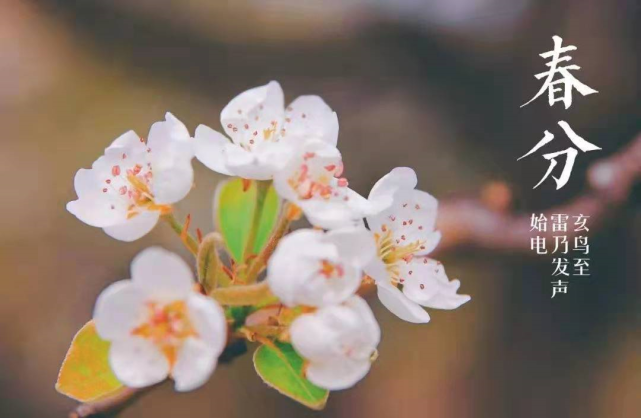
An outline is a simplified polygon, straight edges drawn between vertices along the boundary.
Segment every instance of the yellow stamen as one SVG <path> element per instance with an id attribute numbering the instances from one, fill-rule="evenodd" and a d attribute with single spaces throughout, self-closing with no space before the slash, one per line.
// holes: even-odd
<path id="1" fill-rule="evenodd" d="M 263 136 L 266 141 L 271 139 L 277 131 L 277 127 L 278 123 L 274 121 L 272 121 L 271 126 L 270 128 L 264 129 L 263 130 Z"/>
<path id="2" fill-rule="evenodd" d="M 393 282 L 397 282 L 400 281 L 400 270 L 399 263 L 402 261 L 409 262 L 417 251 L 420 250 L 423 243 L 419 240 L 403 245 L 399 245 L 394 238 L 391 230 L 384 228 L 382 230 L 387 231 L 381 234 L 377 233 L 374 234 L 377 245 L 378 255 L 381 260 L 385 263 L 388 272 Z"/>
<path id="3" fill-rule="evenodd" d="M 136 176 L 132 174 L 131 174 L 127 176 L 127 179 L 132 186 L 137 190 L 144 194 L 150 199 L 152 198 L 152 194 L 148 187 L 148 186 L 143 180 Z"/>
<path id="4" fill-rule="evenodd" d="M 187 307 L 184 301 L 175 301 L 164 305 L 153 302 L 148 303 L 148 317 L 146 322 L 132 330 L 132 335 L 148 339 L 159 347 L 166 357 L 171 365 L 175 363 L 177 352 L 182 345 L 185 339 L 192 336 L 198 336 L 188 316 Z"/>
<path id="5" fill-rule="evenodd" d="M 147 183 L 137 175 L 129 174 L 127 178 L 134 192 L 130 195 L 136 205 L 132 205 L 129 209 L 128 220 L 139 214 L 136 208 L 144 208 L 150 211 L 160 211 L 162 214 L 171 213 L 171 205 L 159 205 L 154 202 L 152 193 Z"/>
<path id="6" fill-rule="evenodd" d="M 340 265 L 334 264 L 327 260 L 321 260 L 321 267 L 319 273 L 324 276 L 328 279 L 335 278 L 339 278 L 343 277 L 344 273 L 344 268 Z"/>

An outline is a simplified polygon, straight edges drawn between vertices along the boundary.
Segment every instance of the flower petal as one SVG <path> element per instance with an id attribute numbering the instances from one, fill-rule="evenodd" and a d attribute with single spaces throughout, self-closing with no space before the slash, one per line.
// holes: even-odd
<path id="1" fill-rule="evenodd" d="M 350 227 L 348 228 L 341 228 L 330 231 L 326 234 L 325 240 L 332 243 L 337 246 L 340 258 L 361 268 L 368 264 L 376 255 L 376 243 L 373 236 L 370 231 L 362 227 Z"/>
<path id="2" fill-rule="evenodd" d="M 400 266 L 401 275 L 406 278 L 403 293 L 411 300 L 423 306 L 440 309 L 455 309 L 467 302 L 471 299 L 469 295 L 460 295 L 456 293 L 461 283 L 457 280 L 449 281 L 443 265 L 438 261 L 424 257 L 416 257 L 409 263 Z M 411 275 L 407 275 L 409 271 L 413 271 Z"/>
<path id="3" fill-rule="evenodd" d="M 305 140 L 311 138 L 316 138 L 335 146 L 337 145 L 339 128 L 337 115 L 319 96 L 311 95 L 307 95 L 299 97 L 288 106 L 285 112 L 285 121 L 284 125 L 286 132 L 285 139 L 300 140 Z"/>
<path id="4" fill-rule="evenodd" d="M 261 165 L 258 161 L 257 156 L 253 153 L 244 149 L 239 146 L 231 144 L 227 144 L 224 149 L 227 167 L 232 174 L 246 179 L 267 180 L 271 178 L 275 170 L 269 165 Z"/>
<path id="5" fill-rule="evenodd" d="M 170 301 L 184 299 L 192 293 L 192 287 L 194 283 L 192 271 L 185 261 L 176 254 L 163 249 L 159 247 L 151 247 L 138 254 L 134 259 L 131 266 L 132 280 L 137 287 L 147 295 L 153 296 L 153 299 L 163 301 Z"/>
<path id="6" fill-rule="evenodd" d="M 188 338 L 184 342 L 178 354 L 176 361 L 171 372 L 171 375 L 175 382 L 175 389 L 182 392 L 196 389 L 206 383 L 216 367 L 218 359 L 218 355 L 213 348 L 200 339 L 192 338 Z"/>
<path id="7" fill-rule="evenodd" d="M 143 167 L 147 166 L 149 154 L 147 151 L 147 146 L 142 139 L 136 136 L 133 136 L 125 141 L 114 141 L 122 146 L 111 146 L 105 149 L 104 155 L 100 156 L 92 165 L 92 170 L 96 171 L 96 175 L 104 180 L 108 178 L 117 178 L 120 176 L 112 173 L 112 168 L 117 165 L 121 168 L 122 177 L 124 177 L 128 169 L 132 169 L 137 164 Z"/>
<path id="8" fill-rule="evenodd" d="M 108 227 L 112 225 L 124 222 L 126 219 L 126 206 L 125 208 L 109 201 L 103 200 L 98 198 L 94 199 L 86 198 L 73 201 L 67 203 L 66 209 L 80 220 L 88 225 L 96 227 Z M 113 203 L 115 209 L 110 209 Z"/>
<path id="9" fill-rule="evenodd" d="M 275 172 L 282 169 L 288 163 L 294 152 L 294 148 L 289 144 L 282 141 L 277 142 L 264 142 L 253 149 L 253 153 L 258 160 L 258 163 L 262 165 L 267 165 L 273 167 L 273 171 L 270 177 L 271 178 Z"/>
<path id="10" fill-rule="evenodd" d="M 97 300 L 94 310 L 93 318 L 96 326 L 96 329 L 101 338 L 108 340 L 113 340 L 126 337 L 130 334 L 130 330 L 137 325 L 144 311 L 144 301 L 143 296 L 139 290 L 134 286 L 132 280 L 122 280 L 112 284 L 102 291 Z"/>
<path id="11" fill-rule="evenodd" d="M 448 310 L 456 309 L 472 299 L 470 295 L 461 295 L 456 293 L 456 289 L 460 286 L 459 280 L 453 280 L 449 283 L 453 286 L 446 291 L 439 292 L 423 305 L 430 308 Z"/>
<path id="12" fill-rule="evenodd" d="M 428 193 L 413 189 L 416 185 L 416 176 L 413 169 L 401 167 L 395 169 L 378 181 L 372 190 L 369 199 L 373 206 L 381 207 L 391 200 L 391 205 L 386 209 L 367 217 L 367 222 L 370 230 L 376 233 L 383 233 L 390 229 L 393 234 L 393 239 L 399 241 L 402 245 L 419 242 L 421 246 L 413 255 L 425 255 L 432 251 L 440 241 L 440 234 L 434 231 L 437 212 L 437 200 Z"/>
<path id="13" fill-rule="evenodd" d="M 153 180 L 153 191 L 155 203 L 161 205 L 174 203 L 180 201 L 189 193 L 193 186 L 194 172 L 190 161 L 178 162 L 173 166 L 155 170 Z"/>
<path id="14" fill-rule="evenodd" d="M 433 196 L 426 192 L 418 190 L 414 190 L 411 194 L 410 198 L 414 206 L 414 208 L 417 212 L 417 219 L 421 219 L 421 225 L 423 225 L 425 230 L 433 230 L 435 226 L 437 216 L 438 202 Z"/>
<path id="15" fill-rule="evenodd" d="M 420 305 L 424 306 L 428 300 L 439 292 L 439 283 L 433 278 L 432 268 L 427 268 L 422 261 L 425 258 L 421 257 L 412 259 L 409 263 L 403 262 L 398 264 L 400 280 L 403 285 L 402 293 L 410 300 Z"/>
<path id="16" fill-rule="evenodd" d="M 142 237 L 151 231 L 157 223 L 160 216 L 159 211 L 146 211 L 146 210 L 133 217 L 121 223 L 109 226 L 103 228 L 104 232 L 108 235 L 116 239 L 127 242 L 132 242 Z"/>
<path id="17" fill-rule="evenodd" d="M 170 365 L 164 354 L 149 340 L 137 337 L 127 337 L 129 338 L 120 339 L 113 341 L 109 353 L 109 359 L 112 370 L 116 376 L 124 385 L 134 388 L 139 388 L 149 386 L 160 382 L 167 378 L 170 369 Z"/>
<path id="18" fill-rule="evenodd" d="M 315 200 L 301 201 L 297 202 L 298 206 L 302 209 L 309 222 L 316 227 L 324 229 L 332 229 L 356 226 L 360 224 L 364 215 L 363 211 L 355 210 L 340 199 L 330 199 L 326 200 Z"/>
<path id="19" fill-rule="evenodd" d="M 299 230 L 283 238 L 269 261 L 267 281 L 272 291 L 286 306 L 306 305 L 319 307 L 341 303 L 354 294 L 361 282 L 363 265 L 375 256 L 375 244 L 370 232 L 361 227 L 345 229 L 332 233 L 306 229 Z"/>
<path id="20" fill-rule="evenodd" d="M 348 358 L 355 360 L 370 359 L 380 340 L 380 328 L 371 310 L 365 301 L 357 295 L 353 296 L 340 305 L 332 305 L 321 308 L 315 314 L 327 328 L 332 329 L 336 334 L 336 343 L 332 353 L 335 358 Z"/>
<path id="21" fill-rule="evenodd" d="M 381 282 L 377 284 L 379 301 L 391 312 L 403 320 L 413 323 L 427 323 L 430 319 L 429 314 L 418 304 L 409 300 L 400 290 L 388 283 Z"/>
<path id="22" fill-rule="evenodd" d="M 393 202 L 394 196 L 399 189 L 412 190 L 416 187 L 418 181 L 415 171 L 408 167 L 397 167 L 381 178 L 373 187 L 367 199 L 384 209 L 390 207 Z M 368 216 L 368 223 L 370 222 L 370 218 Z"/>
<path id="23" fill-rule="evenodd" d="M 380 340 L 380 329 L 367 303 L 361 297 L 353 296 L 341 305 L 333 305 L 322 308 L 313 313 L 300 316 L 295 320 L 290 329 L 292 344 L 299 353 L 309 361 L 306 376 L 311 382 L 323 387 L 334 390 L 343 389 L 351 386 L 364 377 L 370 366 L 371 356 Z"/>
<path id="24" fill-rule="evenodd" d="M 332 287 L 326 278 L 318 278 L 322 260 L 334 262 L 339 261 L 338 249 L 334 244 L 325 242 L 323 231 L 304 229 L 293 232 L 281 240 L 269 262 L 268 267 L 267 282 L 274 294 L 278 296 L 285 305 L 292 307 L 299 304 L 306 304 L 314 306 L 321 306 L 327 298 L 341 298 L 344 292 L 349 296 L 361 280 L 357 274 L 336 283 L 338 289 Z M 357 283 L 353 283 L 355 278 Z"/>
<path id="25" fill-rule="evenodd" d="M 256 163 L 256 156 L 251 152 L 241 147 L 234 144 L 229 143 L 224 146 L 223 150 L 226 158 L 226 163 L 230 171 L 234 172 L 234 168 L 241 167 L 250 166 Z"/>
<path id="26" fill-rule="evenodd" d="M 68 203 L 67 210 L 83 222 L 96 227 L 104 227 L 120 223 L 126 220 L 127 212 L 127 204 L 118 197 L 113 194 L 103 192 L 107 190 L 103 179 L 100 178 L 96 170 L 90 169 L 80 169 L 76 174 L 74 181 L 74 186 L 79 199 Z"/>
<path id="27" fill-rule="evenodd" d="M 114 140 L 111 144 L 107 149 L 114 148 L 137 148 L 144 149 L 144 145 L 141 141 L 139 136 L 132 130 L 126 132 Z"/>
<path id="28" fill-rule="evenodd" d="M 364 268 L 365 273 L 375 280 L 377 283 L 382 282 L 389 282 L 391 279 L 389 272 L 387 270 L 385 263 L 377 256 L 371 260 Z"/>
<path id="29" fill-rule="evenodd" d="M 282 89 L 277 81 L 272 81 L 266 85 L 250 89 L 233 98 L 221 113 L 221 123 L 228 136 L 237 144 L 247 144 L 255 131 L 262 141 L 264 130 L 272 128 L 272 122 L 276 123 L 277 130 L 281 126 L 284 113 L 284 97 Z"/>
<path id="30" fill-rule="evenodd" d="M 194 153 L 194 144 L 185 125 L 168 111 L 165 121 L 154 123 L 150 129 L 148 141 L 149 157 L 153 171 L 152 189 L 155 203 L 160 204 L 171 204 L 183 199 L 191 190 L 193 182 L 193 169 L 190 163 Z"/>
<path id="31" fill-rule="evenodd" d="M 233 175 L 226 165 L 226 160 L 224 151 L 225 145 L 230 143 L 229 139 L 222 134 L 204 125 L 200 125 L 196 128 L 194 141 L 195 147 L 195 156 L 199 161 L 212 170 L 225 175 Z"/>
<path id="32" fill-rule="evenodd" d="M 348 307 L 358 314 L 360 319 L 361 324 L 359 328 L 361 336 L 367 337 L 366 345 L 375 347 L 379 344 L 381 335 L 380 327 L 371 309 L 365 300 L 361 297 L 357 295 L 354 295 L 343 304 Z M 371 353 L 368 352 L 368 358 Z"/>
<path id="33" fill-rule="evenodd" d="M 234 144 L 226 144 L 224 148 L 224 152 L 226 159 L 226 165 L 229 171 L 235 175 L 246 179 L 265 180 L 273 179 L 274 174 L 281 170 L 286 165 L 290 158 L 291 154 L 291 147 L 283 143 L 270 143 L 262 143 L 261 145 L 249 151 Z"/>
<path id="34" fill-rule="evenodd" d="M 292 344 L 296 351 L 302 356 L 311 361 L 321 362 L 326 361 L 330 362 L 336 357 L 339 346 L 338 335 L 335 329 L 324 322 L 322 318 L 315 314 L 303 314 L 294 320 L 290 327 L 290 332 Z"/>
<path id="35" fill-rule="evenodd" d="M 351 360 L 346 359 L 342 360 L 338 360 L 322 363 L 310 363 L 306 370 L 306 378 L 311 382 L 320 387 L 330 390 L 341 390 L 349 388 L 353 386 L 359 381 L 366 376 L 370 369 L 371 365 L 370 360 Z"/>
<path id="36" fill-rule="evenodd" d="M 415 253 L 417 255 L 426 255 L 432 252 L 437 247 L 441 240 L 442 236 L 441 231 L 434 231 L 426 236 L 423 246 L 424 248 L 420 250 Z"/>
<path id="37" fill-rule="evenodd" d="M 96 172 L 94 170 L 81 168 L 77 172 L 74 178 L 74 188 L 78 198 L 99 196 L 99 190 L 103 188 L 103 182 L 96 176 Z"/>
<path id="38" fill-rule="evenodd" d="M 175 159 L 191 159 L 193 156 L 193 144 L 189 132 L 184 124 L 172 114 L 167 112 L 165 116 L 166 120 L 157 122 L 152 125 L 149 132 L 147 144 L 151 151 L 155 165 L 172 164 Z"/>
<path id="39" fill-rule="evenodd" d="M 200 339 L 217 355 L 221 353 L 225 346 L 227 338 L 227 325 L 224 312 L 220 306 L 211 298 L 192 291 L 187 300 L 187 306 L 190 319 Z"/>

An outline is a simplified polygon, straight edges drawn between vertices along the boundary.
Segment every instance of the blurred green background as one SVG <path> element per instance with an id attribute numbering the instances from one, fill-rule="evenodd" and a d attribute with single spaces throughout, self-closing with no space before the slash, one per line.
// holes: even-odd
<path id="1" fill-rule="evenodd" d="M 201 122 L 219 130 L 219 112 L 233 95 L 273 79 L 280 81 L 289 101 L 301 94 L 320 94 L 340 116 L 340 145 L 351 186 L 363 194 L 392 167 L 407 165 L 417 169 L 420 187 L 443 200 L 461 196 L 475 197 L 489 181 L 505 181 L 513 188 L 518 211 L 529 213 L 566 201 L 582 191 L 587 164 L 621 149 L 639 130 L 639 3 L 632 0 L 331 0 L 312 2 L 297 0 L 243 0 L 224 2 L 200 0 L 79 1 L 63 0 L 0 0 L 0 119 L 3 147 L 0 157 L 3 196 L 0 223 L 0 417 L 64 417 L 76 404 L 53 390 L 58 370 L 73 335 L 91 316 L 96 295 L 109 283 L 127 277 L 130 259 L 143 248 L 157 243 L 188 256 L 166 225 L 160 225 L 145 238 L 130 244 L 115 242 L 98 229 L 80 223 L 64 209 L 66 202 L 75 198 L 72 179 L 78 167 L 89 167 L 108 143 L 129 128 L 146 137 L 150 125 L 170 110 L 192 130 Z M 207 386 L 187 394 L 175 394 L 168 384 L 147 395 L 123 413 L 123 417 L 280 417 L 284 416 L 482 418 L 633 418 L 641 416 L 641 323 L 639 267 L 641 252 L 639 194 L 601 232 L 592 234 L 592 277 L 573 281 L 568 294 L 550 301 L 550 260 L 474 249 L 450 251 L 442 257 L 450 277 L 462 279 L 462 293 L 472 295 L 472 301 L 454 312 L 430 312 L 433 322 L 421 326 L 401 322 L 381 307 L 375 297 L 370 301 L 384 331 L 379 357 L 368 377 L 351 390 L 333 393 L 325 412 L 313 413 L 268 389 L 253 372 L 250 355 L 219 368 Z M 560 121 L 566 119 L 577 133 L 604 150 L 579 156 L 570 183 L 557 193 L 550 185 L 532 190 L 547 167 L 541 158 L 515 162 Z M 541 87 L 533 75 L 546 70 L 538 54 L 551 50 L 555 33 L 579 49 L 571 54 L 581 68 L 576 77 L 600 93 L 585 97 L 576 94 L 571 109 L 548 105 L 545 96 L 520 109 Z M 212 229 L 211 200 L 218 177 L 196 161 L 196 188 L 178 209 L 206 232 Z"/>

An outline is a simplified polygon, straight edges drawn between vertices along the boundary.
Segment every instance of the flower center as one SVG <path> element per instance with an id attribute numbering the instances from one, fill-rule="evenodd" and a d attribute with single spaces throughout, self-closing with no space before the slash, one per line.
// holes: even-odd
<path id="1" fill-rule="evenodd" d="M 151 302 L 147 303 L 148 314 L 146 321 L 131 331 L 131 335 L 142 337 L 150 340 L 160 348 L 172 365 L 175 363 L 178 350 L 186 338 L 193 336 L 198 336 L 189 318 L 186 305 L 184 301 L 175 301 L 167 304 L 162 304 L 155 302 Z"/>
<path id="2" fill-rule="evenodd" d="M 278 142 L 278 136 L 276 135 L 278 127 L 278 122 L 276 121 L 271 121 L 270 126 L 269 128 L 265 129 L 263 129 L 263 136 L 265 141 L 269 141 L 271 139 L 275 140 L 274 141 L 274 142 Z"/>
<path id="3" fill-rule="evenodd" d="M 168 205 L 159 205 L 155 204 L 153 194 L 151 190 L 151 185 L 153 181 L 153 174 L 151 164 L 148 162 L 146 167 L 140 164 L 136 164 L 123 173 L 120 165 L 117 164 L 111 167 L 111 177 L 105 180 L 106 186 L 102 189 L 103 193 L 112 193 L 118 195 L 127 202 L 127 219 L 130 219 L 141 213 L 141 209 L 148 210 L 158 210 L 164 212 L 169 210 Z M 123 163 L 127 158 L 127 154 L 122 154 Z M 111 209 L 115 210 L 115 205 L 111 205 Z M 152 151 L 148 148 L 148 152 Z"/>
<path id="4" fill-rule="evenodd" d="M 334 264 L 327 260 L 322 260 L 320 270 L 319 268 L 319 273 L 327 279 L 342 278 L 344 275 L 344 270 L 341 264 Z"/>
<path id="5" fill-rule="evenodd" d="M 423 243 L 419 240 L 401 246 L 398 241 L 394 239 L 392 232 L 384 224 L 382 228 L 383 233 L 375 233 L 374 236 L 376 241 L 378 257 L 383 261 L 390 276 L 393 285 L 403 283 L 404 279 L 400 277 L 400 262 L 404 262 L 409 263 L 413 258 L 415 253 L 421 249 Z"/>
<path id="6" fill-rule="evenodd" d="M 262 140 L 264 141 L 279 142 L 281 138 L 286 135 L 286 129 L 282 126 L 279 131 L 279 122 L 276 120 L 271 120 L 268 127 L 263 129 L 255 125 L 253 122 L 259 122 L 260 116 L 255 116 L 253 121 L 248 121 L 244 124 L 236 125 L 232 123 L 227 124 L 227 128 L 232 130 L 235 134 L 240 129 L 242 130 L 240 138 L 237 138 L 237 144 L 246 151 L 252 151 L 253 147 L 259 142 L 262 134 Z M 238 109 L 238 114 L 242 115 L 242 110 Z"/>
<path id="7" fill-rule="evenodd" d="M 338 177 L 342 174 L 342 164 L 337 165 L 333 164 L 323 166 L 315 160 L 316 155 L 310 152 L 305 154 L 303 158 L 303 162 L 298 169 L 294 171 L 287 181 L 289 185 L 302 200 L 308 200 L 316 197 L 326 200 L 340 195 L 338 189 L 348 186 L 347 179 Z M 339 179 L 336 183 L 335 178 Z"/>

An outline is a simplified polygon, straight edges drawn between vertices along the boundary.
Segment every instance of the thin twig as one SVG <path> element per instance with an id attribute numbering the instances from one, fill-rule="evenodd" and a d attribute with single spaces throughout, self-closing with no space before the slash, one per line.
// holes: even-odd
<path id="1" fill-rule="evenodd" d="M 260 225 L 264 205 L 269 188 L 271 184 L 271 181 L 255 181 L 256 191 L 256 197 L 252 222 L 251 223 L 249 233 L 244 251 L 244 257 L 246 258 L 251 256 L 254 252 L 254 248 L 256 239 Z"/>
<path id="2" fill-rule="evenodd" d="M 92 402 L 80 404 L 69 414 L 69 418 L 83 418 L 94 417 L 99 415 L 104 416 L 114 416 L 139 397 L 140 397 L 145 390 L 151 388 L 151 387 L 143 389 L 124 388 L 116 394 L 100 400 Z"/>
<path id="3" fill-rule="evenodd" d="M 278 243 L 288 231 L 292 222 L 300 217 L 300 210 L 294 205 L 288 202 L 284 204 L 280 217 L 267 243 L 261 252 L 252 262 L 249 266 L 246 277 L 248 278 L 248 282 L 254 282 L 267 265 L 267 262 L 275 250 Z"/>
<path id="4" fill-rule="evenodd" d="M 169 213 L 162 216 L 163 219 L 168 222 L 171 227 L 179 236 L 184 244 L 187 248 L 193 255 L 197 256 L 199 244 L 198 243 L 191 234 L 188 233 L 188 229 L 190 221 L 190 217 L 187 218 L 187 221 L 184 226 L 176 219 L 173 213 Z"/>
<path id="5" fill-rule="evenodd" d="M 437 249 L 439 253 L 451 251 L 462 246 L 471 246 L 499 251 L 514 252 L 526 254 L 537 254 L 530 250 L 530 238 L 536 235 L 550 239 L 554 234 L 550 227 L 546 232 L 531 232 L 531 214 L 514 214 L 509 212 L 510 194 L 508 187 L 493 184 L 483 200 L 462 200 L 444 201 L 439 209 L 437 228 L 442 232 L 443 238 Z M 575 216 L 582 214 L 590 216 L 588 225 L 592 233 L 602 227 L 625 203 L 630 197 L 632 189 L 641 176 L 641 134 L 616 154 L 592 164 L 587 171 L 588 188 L 582 195 L 565 204 L 536 213 L 545 213 L 548 218 L 552 214 L 564 214 Z M 563 233 L 570 241 L 578 234 L 572 227 Z"/>

